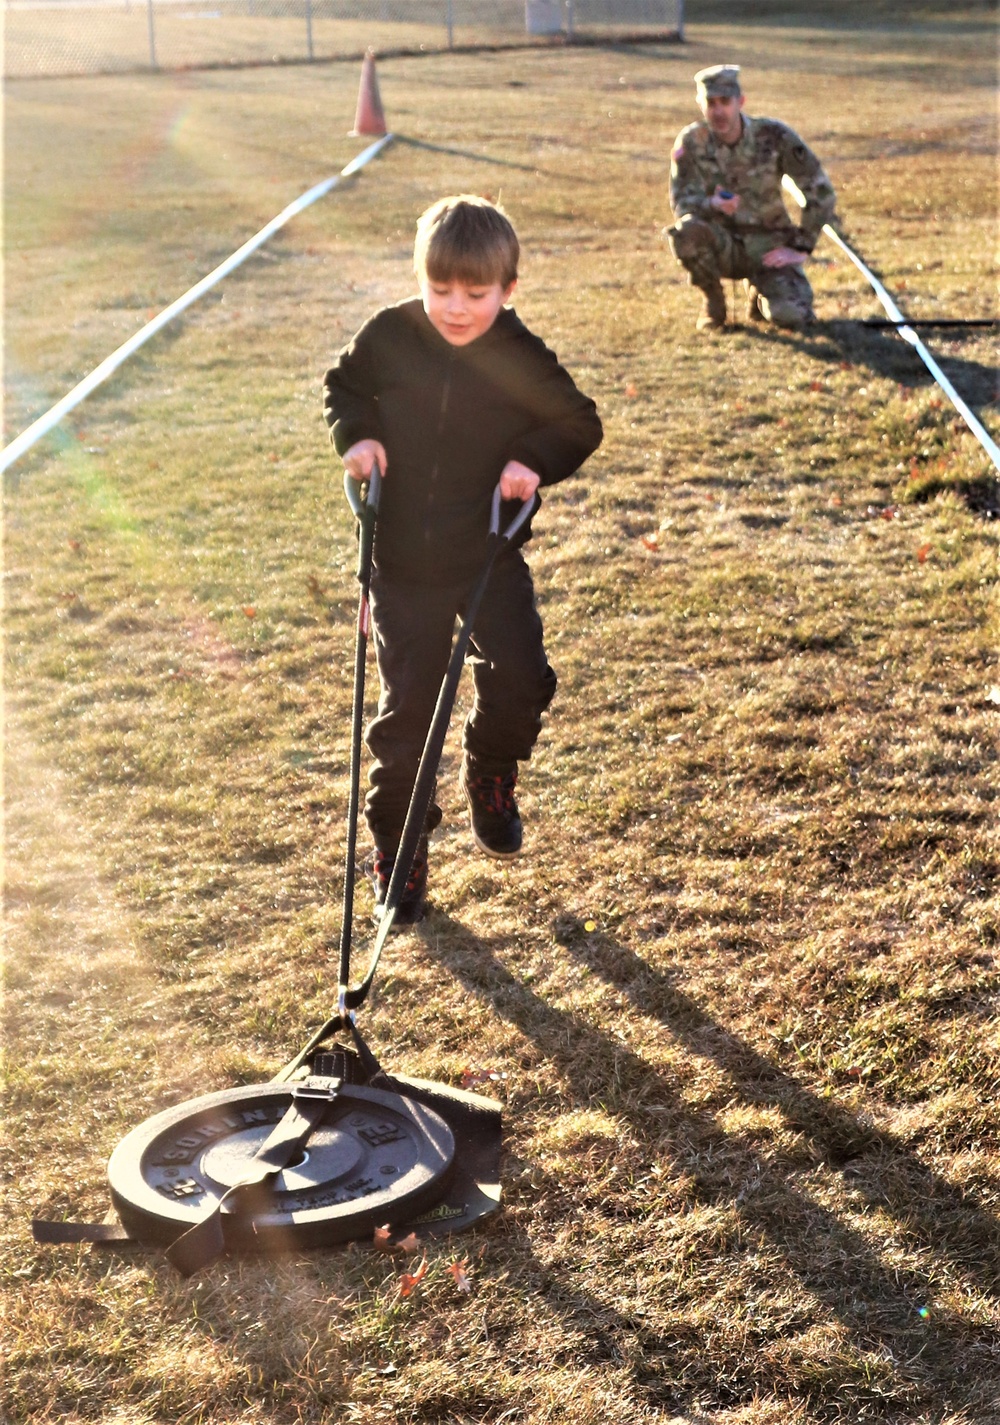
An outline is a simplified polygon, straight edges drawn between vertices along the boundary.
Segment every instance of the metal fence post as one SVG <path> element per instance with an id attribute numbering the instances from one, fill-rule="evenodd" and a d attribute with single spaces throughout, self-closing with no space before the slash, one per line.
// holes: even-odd
<path id="1" fill-rule="evenodd" d="M 306 6 L 305 10 L 306 20 L 307 44 L 307 52 L 309 61 L 314 61 L 314 56 L 312 22 L 312 0 L 306 0 Z"/>
<path id="2" fill-rule="evenodd" d="M 453 0 L 447 0 L 446 17 L 448 48 L 453 48 Z"/>
<path id="3" fill-rule="evenodd" d="M 153 0 L 147 0 L 147 15 L 150 63 L 151 68 L 155 70 L 157 67 L 155 44 L 155 30 L 153 4 Z"/>

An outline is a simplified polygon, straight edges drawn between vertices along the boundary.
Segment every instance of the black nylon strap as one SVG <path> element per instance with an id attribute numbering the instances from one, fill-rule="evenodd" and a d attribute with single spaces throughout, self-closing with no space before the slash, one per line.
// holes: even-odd
<path id="1" fill-rule="evenodd" d="M 381 486 L 381 470 L 374 462 L 363 501 L 360 485 L 345 473 L 345 493 L 359 523 L 359 540 L 357 578 L 360 586 L 358 602 L 353 689 L 350 780 L 339 974 L 340 1000 L 344 999 L 349 981 L 356 865 L 357 830 L 360 810 L 360 771 L 368 636 L 370 621 L 370 591 L 376 523 Z"/>
<path id="2" fill-rule="evenodd" d="M 487 561 L 469 598 L 466 613 L 453 646 L 446 674 L 441 686 L 421 757 L 392 873 L 386 893 L 383 911 L 365 976 L 356 987 L 347 991 L 344 1001 L 348 1009 L 355 1009 L 363 1003 L 370 990 L 383 948 L 393 928 L 395 915 L 406 885 L 414 855 L 424 826 L 437 774 L 437 770 L 475 619 L 494 563 L 502 543 L 498 536 L 491 534 Z"/>
<path id="3" fill-rule="evenodd" d="M 271 1081 L 275 1083 L 288 1082 L 294 1074 L 320 1045 L 334 1033 L 344 1030 L 350 1033 L 369 1081 L 377 1074 L 381 1072 L 381 1067 L 357 1029 L 353 1016 L 349 1014 L 344 1018 L 338 1013 L 329 1018 L 313 1035 L 296 1056 L 282 1067 Z"/>
<path id="4" fill-rule="evenodd" d="M 499 486 L 494 495 L 485 563 L 466 603 L 466 610 L 456 637 L 426 738 L 384 903 L 383 911 L 367 971 L 359 985 L 342 995 L 342 1002 L 349 1011 L 360 1007 L 369 993 L 383 948 L 393 926 L 395 914 L 405 889 L 414 855 L 425 824 L 453 706 L 475 620 L 496 559 L 503 548 L 529 519 L 535 508 L 535 497 L 524 501 L 518 513 L 503 531 L 499 530 L 500 497 Z"/>
<path id="5" fill-rule="evenodd" d="M 425 742 L 386 898 L 382 917 L 365 977 L 354 989 L 347 989 L 351 912 L 345 893 L 345 932 L 342 936 L 339 1009 L 315 1032 L 298 1054 L 274 1076 L 273 1082 L 287 1082 L 320 1044 L 340 1029 L 350 1030 L 362 1060 L 371 1057 L 375 1072 L 379 1072 L 377 1064 L 355 1027 L 352 1011 L 362 1004 L 369 993 L 384 945 L 390 933 L 429 806 L 438 765 L 475 618 L 497 556 L 537 509 L 537 497 L 524 501 L 520 510 L 503 531 L 499 530 L 500 498 L 499 487 L 494 493 L 486 562 L 467 602 L 466 611 L 454 645 Z M 357 810 L 349 818 L 349 837 L 356 832 Z M 360 730 L 351 749 L 360 755 Z M 351 898 L 353 902 L 353 862 L 349 867 Z"/>
<path id="6" fill-rule="evenodd" d="M 110 1223 L 79 1223 L 33 1219 L 31 1223 L 33 1239 L 40 1244 L 57 1245 L 91 1243 L 96 1245 L 119 1242 L 130 1242 L 135 1240 L 123 1225 Z"/>
<path id="7" fill-rule="evenodd" d="M 167 1258 L 183 1275 L 190 1276 L 220 1256 L 226 1248 L 222 1216 L 229 1210 L 238 1210 L 240 1198 L 264 1186 L 266 1182 L 287 1166 L 324 1117 L 340 1086 L 340 1080 L 311 1078 L 295 1088 L 289 1108 L 251 1160 L 241 1181 L 229 1189 L 195 1225 L 175 1240 L 167 1250 Z M 254 1204 L 260 1210 L 260 1201 Z"/>

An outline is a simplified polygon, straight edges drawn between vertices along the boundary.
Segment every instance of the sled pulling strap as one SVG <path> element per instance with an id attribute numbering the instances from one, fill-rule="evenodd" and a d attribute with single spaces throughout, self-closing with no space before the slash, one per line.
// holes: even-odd
<path id="1" fill-rule="evenodd" d="M 167 1259 L 185 1276 L 191 1276 L 225 1252 L 226 1244 L 223 1226 L 223 1215 L 234 1210 L 267 1211 L 270 1181 L 296 1158 L 314 1130 L 321 1122 L 340 1088 L 340 1078 L 313 1076 L 294 1086 L 291 1103 L 282 1118 L 248 1164 L 244 1176 L 217 1201 L 201 1220 L 175 1240 L 166 1251 Z"/>

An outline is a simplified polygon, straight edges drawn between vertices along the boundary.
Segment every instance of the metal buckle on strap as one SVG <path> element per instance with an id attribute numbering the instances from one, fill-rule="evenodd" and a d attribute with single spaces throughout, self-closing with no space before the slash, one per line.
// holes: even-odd
<path id="1" fill-rule="evenodd" d="M 340 1077 L 317 1075 L 312 1075 L 304 1080 L 292 1086 L 294 1099 L 315 1099 L 331 1101 L 335 1098 L 341 1087 L 343 1081 Z"/>

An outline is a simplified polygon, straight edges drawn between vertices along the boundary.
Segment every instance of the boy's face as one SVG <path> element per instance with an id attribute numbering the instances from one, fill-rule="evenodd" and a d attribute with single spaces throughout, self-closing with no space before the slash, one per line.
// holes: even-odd
<path id="1" fill-rule="evenodd" d="M 499 281 L 489 284 L 470 284 L 454 279 L 443 283 L 424 275 L 419 281 L 424 310 L 432 325 L 451 345 L 466 346 L 489 330 L 501 309 L 513 293 L 517 281 L 504 288 Z"/>

